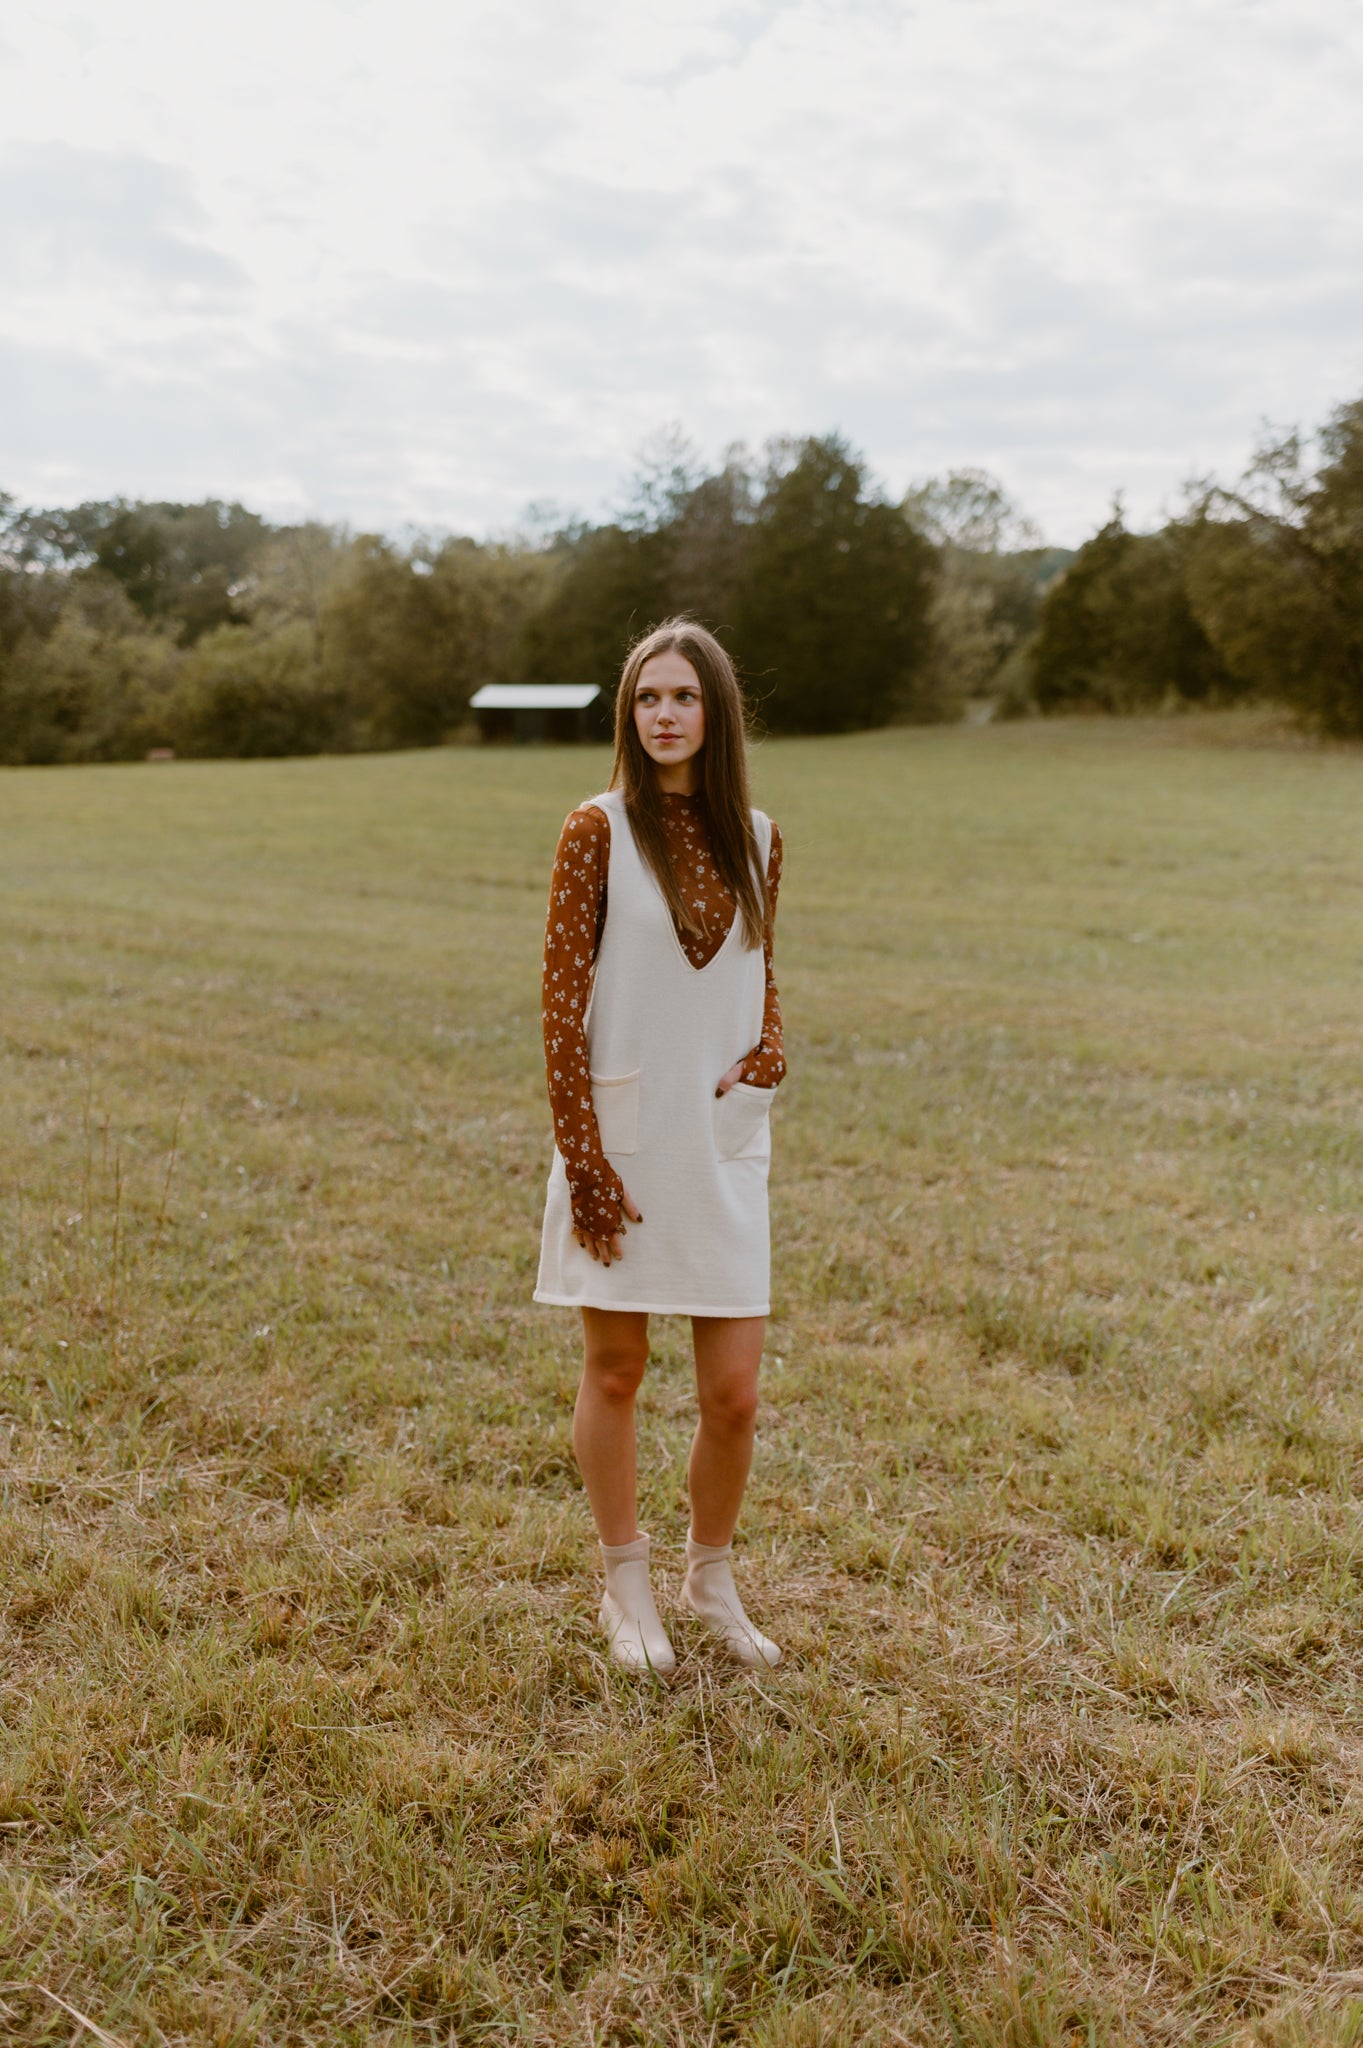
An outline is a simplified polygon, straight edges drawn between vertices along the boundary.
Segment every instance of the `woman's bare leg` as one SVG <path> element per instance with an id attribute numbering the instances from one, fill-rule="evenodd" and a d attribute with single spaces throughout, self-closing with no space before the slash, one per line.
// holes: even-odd
<path id="1" fill-rule="evenodd" d="M 574 1412 L 573 1445 L 601 1542 L 611 1547 L 630 1544 L 637 1535 L 637 1459 L 634 1405 L 649 1354 L 647 1314 L 583 1308 L 584 1369 Z"/>
<path id="2" fill-rule="evenodd" d="M 758 1376 L 765 1335 L 765 1318 L 692 1317 L 700 1415 L 688 1466 L 692 1537 L 705 1546 L 724 1546 L 732 1539 L 750 1470 L 758 1402 Z"/>
<path id="3" fill-rule="evenodd" d="M 693 1518 L 686 1547 L 687 1569 L 680 1601 L 718 1634 L 729 1654 L 750 1669 L 765 1669 L 780 1663 L 781 1649 L 748 1618 L 732 1575 L 731 1542 L 751 1464 L 758 1396 L 758 1373 L 765 1332 L 765 1318 L 693 1318 L 700 1412 L 688 1473 Z"/>
<path id="4" fill-rule="evenodd" d="M 634 1404 L 648 1356 L 648 1318 L 644 1313 L 583 1309 L 584 1369 L 574 1415 L 574 1446 L 600 1539 L 606 1580 L 600 1615 L 615 1663 L 633 1673 L 664 1677 L 675 1668 L 676 1656 L 657 1612 L 649 1579 L 650 1543 L 637 1527 L 637 1461 Z"/>

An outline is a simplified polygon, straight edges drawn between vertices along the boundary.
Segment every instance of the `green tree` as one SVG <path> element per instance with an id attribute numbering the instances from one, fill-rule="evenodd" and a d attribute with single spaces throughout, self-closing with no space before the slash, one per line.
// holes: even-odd
<path id="1" fill-rule="evenodd" d="M 451 684 L 462 714 L 472 694 L 483 684 L 512 681 L 516 675 L 525 623 L 547 596 L 553 581 L 553 567 L 543 549 L 507 544 L 482 544 L 465 537 L 454 537 L 417 549 L 416 564 L 429 570 L 432 603 L 442 621 L 449 655 Z"/>
<path id="2" fill-rule="evenodd" d="M 594 684 L 603 691 L 597 707 L 602 730 L 608 718 L 614 686 L 630 641 L 670 610 L 665 533 L 606 525 L 570 537 L 549 559 L 550 581 L 543 599 L 527 620 L 520 640 L 517 668 L 520 679 L 528 682 Z"/>
<path id="3" fill-rule="evenodd" d="M 350 536 L 345 530 L 316 522 L 306 522 L 270 531 L 254 557 L 241 597 L 253 629 L 270 635 L 285 625 L 306 624 L 310 634 L 313 665 L 320 675 L 326 656 L 325 614 L 327 605 L 349 562 Z"/>
<path id="4" fill-rule="evenodd" d="M 1311 462 L 1309 445 L 1296 433 L 1260 449 L 1236 491 L 1208 485 L 1196 497 L 1189 524 L 1189 592 L 1198 621 L 1239 686 L 1286 701 L 1324 729 L 1343 734 L 1363 734 L 1363 399 L 1337 409 L 1318 436 L 1316 462 Z"/>
<path id="5" fill-rule="evenodd" d="M 760 485 L 752 460 L 743 446 L 730 447 L 719 469 L 696 480 L 676 505 L 675 515 L 666 531 L 666 573 L 672 609 L 692 615 L 723 635 L 734 630 L 760 498 Z"/>
<path id="6" fill-rule="evenodd" d="M 838 731 L 882 725 L 897 716 L 938 716 L 927 679 L 934 558 L 931 546 L 901 513 L 870 489 L 864 464 L 839 436 L 773 444 L 745 550 L 736 602 L 735 643 L 742 667 L 762 700 L 763 716 L 774 731 Z"/>
<path id="7" fill-rule="evenodd" d="M 902 502 L 905 515 L 937 550 L 937 575 L 930 614 L 932 695 L 945 709 L 990 696 L 1012 705 L 1018 694 L 1019 652 L 1036 625 L 1043 591 L 1070 558 L 1067 551 L 1043 548 L 1036 530 L 995 477 L 979 469 L 961 469 L 914 486 Z"/>
<path id="8" fill-rule="evenodd" d="M 363 746 L 421 746 L 439 743 L 462 718 L 466 702 L 455 675 L 447 628 L 432 588 L 428 565 L 418 574 L 411 560 L 385 538 L 373 534 L 356 537 L 342 571 L 330 589 L 322 616 L 327 668 L 351 709 L 357 743 Z"/>
<path id="9" fill-rule="evenodd" d="M 191 645 L 201 634 L 223 624 L 244 622 L 247 614 L 242 602 L 247 578 L 268 531 L 262 518 L 239 505 L 210 499 L 198 504 L 117 502 L 84 504 L 67 513 L 34 515 L 45 523 L 49 544 L 60 549 L 70 563 L 90 563 L 121 584 L 130 600 L 148 620 L 165 624 L 183 645 Z"/>
<path id="10" fill-rule="evenodd" d="M 936 546 L 974 556 L 991 557 L 1036 547 L 1041 541 L 1034 524 L 1021 512 L 1001 482 L 989 473 L 978 468 L 963 468 L 913 486 L 902 501 L 906 518 Z"/>
<path id="11" fill-rule="evenodd" d="M 441 743 L 465 720 L 470 696 L 481 683 L 506 678 L 517 662 L 524 623 L 551 580 L 548 564 L 516 550 L 459 539 L 420 543 L 408 554 L 380 536 L 364 535 L 353 542 L 337 573 L 329 580 L 319 619 L 323 669 L 349 703 L 359 744 L 417 746 Z"/>
<path id="12" fill-rule="evenodd" d="M 51 632 L 57 622 L 66 585 L 62 556 L 53 557 L 33 528 L 33 515 L 7 494 L 0 491 L 0 672 L 7 655 L 27 631 L 42 637 Z"/>
<path id="13" fill-rule="evenodd" d="M 1042 711 L 1091 710 L 1126 712 L 1157 706 L 1169 696 L 1197 703 L 1235 694 L 1235 683 L 1196 618 L 1185 587 L 1187 548 L 1184 533 L 1176 527 L 1149 536 L 1129 533 L 1119 511 L 1082 548 L 1042 601 L 1038 628 L 1028 650 L 1032 691 Z"/>
<path id="14" fill-rule="evenodd" d="M 644 444 L 625 490 L 619 519 L 603 526 L 564 529 L 538 555 L 543 577 L 539 598 L 525 623 L 514 668 L 520 681 L 593 684 L 603 691 L 593 712 L 598 732 L 609 730 L 613 688 L 630 642 L 663 617 L 682 612 L 721 632 L 732 623 L 753 494 L 750 468 L 741 450 L 730 450 L 719 470 L 706 476 L 694 447 L 674 428 L 666 428 Z"/>

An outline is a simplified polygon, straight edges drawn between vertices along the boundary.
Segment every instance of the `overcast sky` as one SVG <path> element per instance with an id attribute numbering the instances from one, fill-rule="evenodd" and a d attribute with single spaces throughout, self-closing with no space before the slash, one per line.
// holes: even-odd
<path id="1" fill-rule="evenodd" d="M 1316 423 L 1333 404 L 1363 393 L 1363 11 L 1358 0 L 919 0 L 238 0 L 231 6 L 0 1 L 0 487 L 38 504 L 95 496 L 236 497 L 278 516 L 309 512 L 362 525 L 507 529 L 536 498 L 598 516 L 618 494 L 639 443 L 663 422 L 679 421 L 707 454 L 778 432 L 844 431 L 891 491 L 956 465 L 994 470 L 1056 540 L 1090 532 L 1120 486 L 1137 523 L 1155 519 L 1191 472 L 1238 470 L 1262 421 Z"/>

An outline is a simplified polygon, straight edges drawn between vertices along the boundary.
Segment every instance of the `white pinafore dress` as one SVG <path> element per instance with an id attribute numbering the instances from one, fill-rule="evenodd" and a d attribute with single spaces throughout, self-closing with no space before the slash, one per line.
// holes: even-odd
<path id="1" fill-rule="evenodd" d="M 592 1092 L 604 1153 L 645 1220 L 627 1227 L 624 1259 L 605 1268 L 575 1241 L 566 1169 L 556 1148 L 549 1181 L 535 1301 L 554 1305 L 726 1317 L 765 1315 L 769 1311 L 769 1114 L 773 1091 L 738 1083 L 720 1099 L 714 1093 L 721 1076 L 760 1041 L 766 981 L 763 950 L 746 946 L 737 914 L 717 954 L 699 970 L 686 957 L 660 889 L 636 847 L 621 792 L 591 798 L 610 823 L 607 909 L 585 1022 Z M 764 874 L 770 853 L 771 820 L 756 810 L 751 815 Z"/>

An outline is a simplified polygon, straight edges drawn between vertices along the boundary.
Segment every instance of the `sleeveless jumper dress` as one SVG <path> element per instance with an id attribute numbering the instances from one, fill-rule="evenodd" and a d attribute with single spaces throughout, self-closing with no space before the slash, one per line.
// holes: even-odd
<path id="1" fill-rule="evenodd" d="M 723 1317 L 763 1316 L 769 1309 L 769 1235 L 767 1193 L 771 1091 L 740 1082 L 721 1098 L 714 1093 L 721 1075 L 750 1052 L 762 1034 L 766 968 L 762 948 L 747 948 L 737 913 L 719 950 L 704 968 L 693 967 L 680 946 L 668 906 L 634 842 L 621 792 L 590 799 L 610 820 L 607 910 L 585 1022 L 593 1099 L 604 1152 L 645 1220 L 627 1227 L 624 1259 L 605 1268 L 575 1241 L 564 1163 L 556 1148 L 548 1186 L 535 1301 L 554 1305 Z M 770 855 L 771 821 L 758 810 L 751 813 L 763 873 Z"/>

